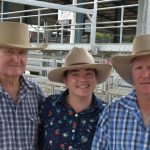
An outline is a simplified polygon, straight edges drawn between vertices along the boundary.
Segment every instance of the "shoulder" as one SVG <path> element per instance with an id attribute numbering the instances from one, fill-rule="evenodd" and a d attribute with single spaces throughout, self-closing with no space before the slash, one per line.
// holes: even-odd
<path id="1" fill-rule="evenodd" d="M 135 99 L 135 91 L 130 92 L 128 95 L 127 95 L 116 98 L 108 105 L 106 106 L 103 112 L 103 116 L 106 117 L 110 117 L 110 118 L 114 116 L 119 113 L 123 115 L 125 111 L 130 110 L 131 106 L 132 108 L 132 103 Z"/>
<path id="2" fill-rule="evenodd" d="M 40 108 L 40 112 L 42 117 L 43 115 L 43 118 L 47 117 L 47 112 L 53 112 L 54 111 L 55 113 L 58 107 L 57 103 L 58 103 L 60 95 L 56 94 L 55 95 L 51 95 L 47 97 L 46 97 L 45 101 L 41 103 Z"/>
<path id="3" fill-rule="evenodd" d="M 136 99 L 136 94 L 135 90 L 132 90 L 129 94 L 124 96 L 118 97 L 113 99 L 111 104 L 110 107 L 110 108 L 113 107 L 111 108 L 119 106 L 124 106 L 124 107 L 128 106 L 130 102 Z"/>
<path id="4" fill-rule="evenodd" d="M 21 84 L 23 84 L 29 87 L 30 88 L 40 88 L 39 84 L 31 79 L 24 76 L 21 76 L 20 80 L 21 82 Z"/>
<path id="5" fill-rule="evenodd" d="M 94 95 L 93 94 L 93 98 L 95 105 L 96 106 L 97 106 L 100 111 L 100 112 L 104 110 L 103 109 L 109 104 L 96 96 Z"/>
<path id="6" fill-rule="evenodd" d="M 53 94 L 55 95 L 51 95 L 47 96 L 43 104 L 45 108 L 46 107 L 55 107 L 56 106 L 58 102 L 62 101 L 61 96 L 61 94 Z"/>
<path id="7" fill-rule="evenodd" d="M 50 101 L 52 103 L 57 101 L 55 100 L 58 100 L 60 96 L 60 94 L 53 94 L 55 95 L 51 95 L 47 96 L 45 102 L 49 102 Z"/>
<path id="8" fill-rule="evenodd" d="M 22 76 L 20 80 L 21 84 L 22 90 L 24 90 L 28 92 L 28 94 L 30 94 L 38 99 L 42 100 L 42 102 L 45 98 L 44 90 L 41 88 L 39 84 L 35 82 L 30 79 L 26 78 L 27 77 Z"/>
<path id="9" fill-rule="evenodd" d="M 66 90 L 58 94 L 50 95 L 46 98 L 45 102 L 48 103 L 52 103 L 63 102 L 65 98 L 68 94 L 68 90 Z"/>

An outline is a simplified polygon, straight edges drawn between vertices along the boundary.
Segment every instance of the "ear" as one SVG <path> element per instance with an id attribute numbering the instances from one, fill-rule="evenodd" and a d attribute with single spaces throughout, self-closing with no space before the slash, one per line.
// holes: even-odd
<path id="1" fill-rule="evenodd" d="M 68 83 L 67 85 L 67 79 L 64 75 L 63 80 L 63 81 L 66 87 L 67 87 Z"/>

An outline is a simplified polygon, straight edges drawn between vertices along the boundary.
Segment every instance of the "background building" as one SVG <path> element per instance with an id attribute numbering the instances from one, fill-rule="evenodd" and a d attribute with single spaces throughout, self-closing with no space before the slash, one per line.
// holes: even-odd
<path id="1" fill-rule="evenodd" d="M 19 0 L 1 0 L 1 21 L 11 21 L 24 22 L 28 24 L 30 29 L 31 41 L 33 45 L 40 44 L 45 42 L 49 44 L 48 48 L 43 51 L 30 51 L 29 55 L 29 59 L 27 69 L 30 79 L 31 77 L 42 85 L 47 93 L 48 94 L 56 92 L 64 89 L 63 85 L 55 85 L 47 80 L 47 74 L 50 69 L 54 67 L 58 67 L 62 66 L 64 57 L 72 47 L 76 46 L 79 47 L 83 47 L 90 51 L 93 55 L 97 63 L 98 62 L 111 63 L 110 60 L 111 56 L 120 53 L 131 53 L 132 43 L 133 37 L 137 34 L 137 30 L 138 26 L 144 26 L 141 22 L 142 15 L 147 14 L 149 5 L 147 0 L 143 1 L 144 0 L 137 1 L 139 0 L 37 0 L 27 0 L 23 1 Z M 123 95 L 127 93 L 132 87 L 126 83 L 114 72 L 110 78 L 107 82 L 100 86 L 96 89 L 97 93 L 104 97 L 104 99 L 110 99 L 117 95 Z M 143 21 L 147 22 L 146 27 L 150 23 L 145 19 L 149 17 L 144 17 Z M 138 33 L 144 32 L 144 30 L 138 30 Z M 143 6 L 147 5 L 147 7 Z"/>

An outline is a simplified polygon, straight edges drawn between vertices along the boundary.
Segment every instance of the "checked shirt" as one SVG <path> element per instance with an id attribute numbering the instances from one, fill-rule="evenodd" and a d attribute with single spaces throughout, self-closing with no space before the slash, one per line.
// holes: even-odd
<path id="1" fill-rule="evenodd" d="M 39 120 L 38 115 L 38 103 L 44 99 L 44 94 L 43 92 L 38 85 L 26 79 L 22 76 L 20 80 L 21 84 L 19 96 L 19 100 L 17 104 L 13 103 L 12 99 L 4 89 L 0 86 L 0 150 L 37 150 L 37 133 Z"/>
<path id="2" fill-rule="evenodd" d="M 120 98 L 114 102 L 104 110 L 100 118 L 94 138 L 92 146 L 92 150 L 150 150 L 150 126 L 149 124 L 146 128 L 144 125 L 142 118 L 142 116 L 137 104 L 136 93 L 134 89 L 129 95 Z"/>

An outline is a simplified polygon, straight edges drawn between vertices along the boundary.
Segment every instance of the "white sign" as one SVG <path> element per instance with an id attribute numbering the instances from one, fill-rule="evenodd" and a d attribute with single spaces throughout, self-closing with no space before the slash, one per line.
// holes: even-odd
<path id="1" fill-rule="evenodd" d="M 73 12 L 67 11 L 58 10 L 58 20 L 71 20 L 73 17 Z"/>

